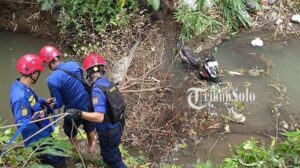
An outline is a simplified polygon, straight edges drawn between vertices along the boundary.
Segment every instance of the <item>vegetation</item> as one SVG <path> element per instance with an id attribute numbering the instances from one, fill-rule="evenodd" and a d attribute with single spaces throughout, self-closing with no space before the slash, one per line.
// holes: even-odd
<path id="1" fill-rule="evenodd" d="M 267 150 L 264 146 L 259 144 L 259 142 L 253 139 L 247 141 L 236 147 L 236 148 L 233 152 L 233 156 L 229 158 L 225 158 L 223 164 L 216 166 L 220 168 L 247 167 L 267 167 L 265 168 L 272 167 L 300 167 L 300 130 L 293 132 L 287 132 L 283 134 L 287 139 L 276 146 L 274 138 L 271 145 Z M 210 160 L 204 164 L 198 165 L 197 168 L 208 168 L 212 167 Z"/>
<path id="2" fill-rule="evenodd" d="M 147 0 L 148 4 L 155 10 L 158 10 L 160 5 L 160 0 Z"/>
<path id="3" fill-rule="evenodd" d="M 275 139 L 273 139 L 271 146 L 267 149 L 263 146 L 259 144 L 259 142 L 253 139 L 247 141 L 236 147 L 233 151 L 233 155 L 229 158 L 225 158 L 222 164 L 213 166 L 212 162 L 209 160 L 204 163 L 195 165 L 196 168 L 210 168 L 214 167 L 221 168 L 229 168 L 252 167 L 261 167 L 265 168 L 274 167 L 282 167 L 289 168 L 300 167 L 300 130 L 298 130 L 294 132 L 287 132 L 283 134 L 287 139 L 279 144 L 275 145 Z M 179 165 L 168 165 L 168 164 L 163 167 L 166 168 L 183 168 Z"/>
<path id="4" fill-rule="evenodd" d="M 55 6 L 55 4 L 54 0 L 38 0 L 36 1 L 40 4 L 42 12 L 43 11 L 51 11 L 51 14 Z"/>
<path id="5" fill-rule="evenodd" d="M 37 142 L 30 144 L 30 146 L 25 148 L 19 147 L 15 150 L 10 151 L 0 158 L 0 167 L 18 167 L 43 168 L 51 168 L 51 166 L 40 164 L 37 156 L 44 154 L 49 154 L 57 156 L 64 156 L 74 160 L 79 159 L 79 156 L 74 152 L 72 144 L 69 141 L 62 133 L 62 130 L 56 129 L 53 134 L 53 138 L 44 138 Z M 132 157 L 127 150 L 120 146 L 120 150 L 127 166 L 133 168 L 137 167 L 141 168 L 145 167 L 149 167 L 149 163 L 146 160 L 144 156 Z M 0 145 L 1 149 L 3 148 L 13 135 L 15 130 L 10 128 L 0 132 Z M 94 158 L 86 161 L 91 164 L 97 166 L 97 167 L 105 165 L 102 161 L 97 158 Z M 20 137 L 13 143 L 16 144 L 22 142 L 22 138 Z M 81 129 L 78 131 L 83 132 Z"/>
<path id="6" fill-rule="evenodd" d="M 177 10 L 175 14 L 176 21 L 180 23 L 181 23 L 181 25 L 180 38 L 185 41 L 192 38 L 195 35 L 201 35 L 206 34 L 213 31 L 214 30 L 216 30 L 222 26 L 222 24 L 217 20 L 215 16 L 209 15 L 204 9 L 203 3 L 200 3 L 197 6 L 197 10 L 194 10 L 190 7 L 186 5 L 182 4 Z"/>
<path id="7" fill-rule="evenodd" d="M 61 8 L 60 15 L 58 21 L 62 34 L 66 34 L 67 32 L 71 32 L 79 35 L 77 36 L 81 37 L 85 35 L 87 36 L 92 32 L 96 33 L 101 33 L 105 32 L 107 28 L 111 28 L 118 27 L 125 24 L 129 22 L 129 16 L 127 10 L 133 10 L 137 8 L 137 2 L 134 0 L 118 0 L 116 4 L 113 0 L 104 0 L 100 1 L 94 0 L 61 0 Z"/>
<path id="8" fill-rule="evenodd" d="M 195 8 L 183 3 L 178 7 L 175 13 L 175 18 L 177 22 L 181 23 L 181 27 L 180 38 L 185 41 L 190 39 L 194 36 L 203 35 L 210 33 L 214 31 L 218 31 L 221 28 L 225 29 L 231 32 L 237 31 L 240 27 L 251 28 L 251 18 L 248 13 L 246 9 L 246 0 L 239 1 L 233 0 L 211 0 L 212 6 L 207 5 L 207 0 L 197 0 L 197 4 Z M 258 0 L 254 0 L 255 10 L 261 10 L 259 5 Z M 222 15 L 222 18 L 218 17 Z"/>

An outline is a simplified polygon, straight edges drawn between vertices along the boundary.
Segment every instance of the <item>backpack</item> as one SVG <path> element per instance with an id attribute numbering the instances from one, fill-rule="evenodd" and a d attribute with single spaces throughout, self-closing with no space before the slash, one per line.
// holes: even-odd
<path id="1" fill-rule="evenodd" d="M 110 122 L 115 123 L 121 121 L 124 126 L 124 118 L 126 106 L 126 104 L 118 88 L 115 84 L 111 83 L 112 84 L 108 87 L 106 87 L 101 85 L 97 85 L 95 86 L 102 90 L 106 96 L 108 101 L 109 107 L 108 113 L 104 113 L 108 116 L 104 118 L 107 118 L 108 118 Z M 104 119 L 106 120 L 108 119 Z"/>

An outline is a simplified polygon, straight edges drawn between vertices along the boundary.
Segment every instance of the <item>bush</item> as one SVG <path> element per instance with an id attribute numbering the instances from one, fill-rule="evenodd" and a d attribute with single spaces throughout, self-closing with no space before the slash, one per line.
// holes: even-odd
<path id="1" fill-rule="evenodd" d="M 276 146 L 274 138 L 271 145 L 267 150 L 264 146 L 259 145 L 257 141 L 253 139 L 245 142 L 238 146 L 234 151 L 234 155 L 229 158 L 225 158 L 223 164 L 216 166 L 220 168 L 243 167 L 267 167 L 265 168 L 272 167 L 300 167 L 300 130 L 293 132 L 288 132 L 283 134 L 288 138 L 281 143 Z M 202 168 L 207 167 L 211 167 L 211 164 L 205 164 L 197 165 L 197 167 Z"/>
<path id="2" fill-rule="evenodd" d="M 118 27 L 129 22 L 129 16 L 126 10 L 132 10 L 137 9 L 137 4 L 136 0 L 118 0 L 116 4 L 114 0 L 100 0 L 102 1 L 94 0 L 62 0 L 61 3 L 62 7 L 58 21 L 59 27 L 60 25 L 61 34 L 65 34 L 69 32 L 79 36 L 79 37 L 83 37 L 84 35 L 88 35 L 92 33 L 96 33 L 100 34 L 104 32 L 108 28 Z"/>
<path id="3" fill-rule="evenodd" d="M 246 0 L 211 0 L 212 6 L 208 7 L 206 4 L 208 0 L 197 0 L 197 5 L 195 9 L 193 9 L 189 6 L 183 3 L 176 9 L 175 16 L 176 21 L 181 24 L 180 38 L 184 41 L 191 39 L 193 36 L 204 35 L 213 31 L 214 30 L 218 30 L 221 28 L 225 29 L 229 32 L 233 32 L 237 30 L 241 27 L 250 28 L 251 26 L 251 18 L 248 13 L 246 9 Z M 258 0 L 253 0 L 256 10 L 261 10 L 259 5 Z M 222 19 L 217 16 L 222 16 Z"/>
<path id="4" fill-rule="evenodd" d="M 186 41 L 190 39 L 194 36 L 207 34 L 208 33 L 221 27 L 222 24 L 213 16 L 210 16 L 209 12 L 205 10 L 204 4 L 205 0 L 198 0 L 197 8 L 195 10 L 190 7 L 187 5 L 183 4 L 177 8 L 176 12 L 175 13 L 175 18 L 177 22 L 181 23 L 180 38 L 184 41 Z"/>

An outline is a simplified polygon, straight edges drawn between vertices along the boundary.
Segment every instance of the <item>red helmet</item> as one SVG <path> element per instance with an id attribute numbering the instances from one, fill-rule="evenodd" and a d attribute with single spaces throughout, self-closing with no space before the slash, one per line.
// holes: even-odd
<path id="1" fill-rule="evenodd" d="M 17 71 L 23 74 L 28 75 L 34 73 L 36 71 L 42 71 L 44 70 L 43 63 L 42 59 L 37 56 L 38 55 L 32 54 L 27 54 L 23 56 L 18 60 L 17 67 Z"/>
<path id="2" fill-rule="evenodd" d="M 105 66 L 106 64 L 106 62 L 104 58 L 99 54 L 95 52 L 90 52 L 85 58 L 83 62 L 83 69 L 86 71 L 90 68 L 97 65 L 101 65 Z"/>
<path id="3" fill-rule="evenodd" d="M 40 57 L 44 62 L 48 64 L 50 62 L 56 57 L 60 56 L 61 54 L 55 47 L 51 46 L 44 46 L 40 51 Z"/>

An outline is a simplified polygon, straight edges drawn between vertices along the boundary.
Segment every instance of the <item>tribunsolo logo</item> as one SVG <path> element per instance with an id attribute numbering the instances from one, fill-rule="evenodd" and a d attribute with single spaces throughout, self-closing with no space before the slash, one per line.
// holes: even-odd
<path id="1" fill-rule="evenodd" d="M 233 88 L 231 92 L 222 92 L 217 90 L 211 89 L 194 88 L 190 88 L 187 92 L 188 96 L 187 94 L 188 104 L 193 108 L 199 110 L 204 108 L 209 103 L 214 102 L 227 103 L 233 101 L 242 101 L 248 103 L 252 103 L 255 101 L 256 97 L 255 93 L 249 91 L 248 87 L 244 90 L 238 90 L 238 88 L 234 89 Z"/>

